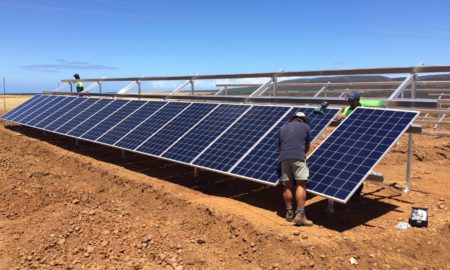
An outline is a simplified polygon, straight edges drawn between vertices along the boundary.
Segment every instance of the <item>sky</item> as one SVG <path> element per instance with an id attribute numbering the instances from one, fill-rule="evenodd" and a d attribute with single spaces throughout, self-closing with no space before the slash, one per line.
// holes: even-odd
<path id="1" fill-rule="evenodd" d="M 174 76 L 239 73 L 275 72 L 280 70 L 291 71 L 433 65 L 450 65 L 450 0 L 346 1 L 297 0 L 287 1 L 246 0 L 208 1 L 188 0 L 184 1 L 120 0 L 79 0 L 75 1 L 57 0 L 0 0 L 0 77 L 5 78 L 6 92 L 39 92 L 56 89 L 62 79 L 72 79 L 73 73 L 79 73 L 81 78 L 159 76 Z M 184 82 L 158 82 L 146 86 L 152 89 L 174 88 Z M 106 86 L 113 92 L 125 85 L 116 83 Z M 238 82 L 262 82 L 248 79 Z M 213 81 L 211 85 L 222 81 Z"/>

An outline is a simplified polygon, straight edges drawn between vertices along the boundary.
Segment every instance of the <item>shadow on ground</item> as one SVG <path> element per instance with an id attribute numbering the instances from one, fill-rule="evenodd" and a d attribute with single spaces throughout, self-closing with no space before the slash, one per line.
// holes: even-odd
<path id="1" fill-rule="evenodd" d="M 194 177 L 194 168 L 180 164 L 125 151 L 123 156 L 122 150 L 85 141 L 79 140 L 77 146 L 75 139 L 22 126 L 6 125 L 7 129 L 47 142 L 67 150 L 102 161 L 118 165 L 130 170 L 142 173 L 149 176 L 181 185 L 209 195 L 220 196 L 233 199 L 264 209 L 275 212 L 282 218 L 285 213 L 284 204 L 281 196 L 282 188 L 269 186 L 207 171 L 199 171 L 198 176 Z M 335 203 L 335 214 L 330 214 L 326 211 L 327 205 L 327 200 L 323 199 L 308 205 L 307 209 L 309 218 L 316 224 L 332 230 L 342 232 L 361 225 L 371 226 L 366 223 L 397 208 L 396 206 L 379 200 L 387 197 L 375 193 L 375 199 L 361 198 L 344 205 Z"/>

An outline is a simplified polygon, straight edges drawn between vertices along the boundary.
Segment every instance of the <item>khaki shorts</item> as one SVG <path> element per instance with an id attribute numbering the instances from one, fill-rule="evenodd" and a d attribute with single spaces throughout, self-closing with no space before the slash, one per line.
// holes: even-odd
<path id="1" fill-rule="evenodd" d="M 280 181 L 284 184 L 283 182 L 291 180 L 304 181 L 308 180 L 309 176 L 309 170 L 307 165 L 305 161 L 304 160 L 296 159 L 286 159 L 288 160 L 283 160 L 281 163 L 281 174 Z"/>

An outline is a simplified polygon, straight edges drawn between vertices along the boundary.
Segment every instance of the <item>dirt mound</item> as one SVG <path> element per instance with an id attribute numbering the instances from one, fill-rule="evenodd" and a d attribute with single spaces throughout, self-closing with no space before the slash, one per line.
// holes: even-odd
<path id="1" fill-rule="evenodd" d="M 316 225 L 311 228 L 295 227 L 285 221 L 280 189 L 260 185 L 208 172 L 201 172 L 198 178 L 193 177 L 192 168 L 129 153 L 122 160 L 120 151 L 84 142 L 76 146 L 74 140 L 17 126 L 2 124 L 0 131 L 0 269 L 273 269 L 420 269 L 450 269 L 450 257 L 448 204 L 450 199 L 448 194 L 450 139 L 445 137 L 415 136 L 412 182 L 412 192 L 401 196 L 371 184 L 365 185 L 363 198 L 345 205 L 336 205 L 336 213 L 332 215 L 325 212 L 327 201 L 317 196 L 308 200 L 307 212 Z M 404 185 L 407 142 L 403 139 L 376 169 L 385 173 L 387 184 L 400 187 Z M 429 207 L 430 226 L 424 229 L 412 228 L 402 232 L 394 227 L 398 222 L 407 220 L 413 206 Z"/>

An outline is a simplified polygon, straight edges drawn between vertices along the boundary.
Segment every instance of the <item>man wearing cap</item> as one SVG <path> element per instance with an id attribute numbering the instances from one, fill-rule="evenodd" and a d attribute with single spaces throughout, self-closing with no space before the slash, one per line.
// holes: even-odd
<path id="1" fill-rule="evenodd" d="M 84 87 L 83 82 L 79 81 L 77 81 L 76 86 L 77 93 L 79 93 L 83 91 L 84 91 Z M 78 73 L 74 74 L 73 76 L 76 80 L 80 80 L 80 77 Z M 81 97 L 81 94 L 80 95 Z"/>
<path id="2" fill-rule="evenodd" d="M 303 112 L 296 112 L 286 124 L 282 126 L 280 130 L 278 143 L 279 159 L 281 163 L 281 175 L 280 180 L 283 185 L 283 198 L 287 209 L 286 218 L 287 221 L 294 221 L 295 224 L 301 226 L 312 226 L 313 222 L 307 219 L 305 213 L 306 189 L 306 185 L 309 175 L 309 170 L 306 161 L 306 153 L 309 151 L 311 139 L 311 131 L 308 120 Z M 293 211 L 293 202 L 294 196 L 297 204 L 297 212 Z"/>
<path id="3" fill-rule="evenodd" d="M 352 92 L 347 96 L 347 100 L 350 107 L 346 107 L 342 113 L 337 117 L 336 116 L 336 120 L 342 120 L 348 116 L 349 115 L 358 107 L 384 107 L 384 102 L 379 100 L 360 100 L 361 96 L 358 92 Z"/>

